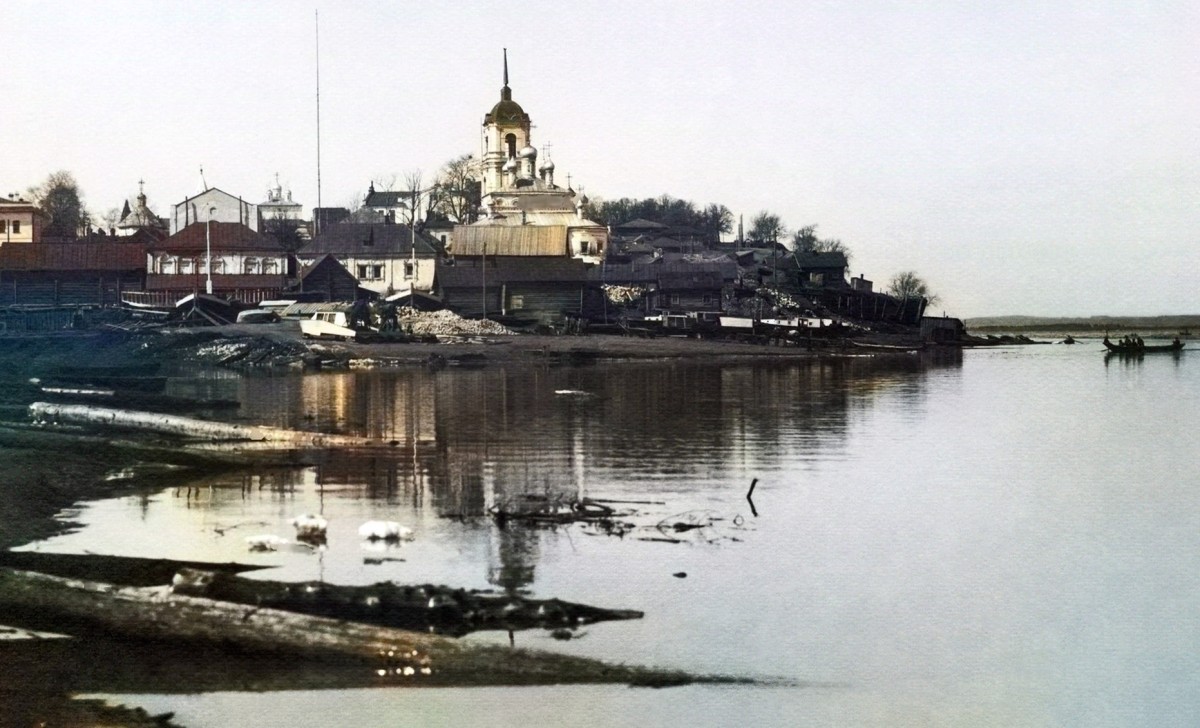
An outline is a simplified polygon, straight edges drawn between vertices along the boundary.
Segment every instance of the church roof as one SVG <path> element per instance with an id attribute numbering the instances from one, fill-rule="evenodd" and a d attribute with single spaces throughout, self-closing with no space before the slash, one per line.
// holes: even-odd
<path id="1" fill-rule="evenodd" d="M 564 256 L 568 254 L 567 237 L 567 227 L 563 225 L 479 225 L 463 226 L 455 226 L 452 253 L 457 256 L 497 255 L 502 256 Z"/>

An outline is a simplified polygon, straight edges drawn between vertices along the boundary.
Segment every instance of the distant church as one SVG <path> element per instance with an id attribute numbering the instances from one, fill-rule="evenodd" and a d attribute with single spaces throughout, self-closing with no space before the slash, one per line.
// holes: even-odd
<path id="1" fill-rule="evenodd" d="M 583 217 L 583 208 L 588 199 L 568 187 L 564 188 L 554 183 L 555 164 L 547 155 L 538 165 L 538 150 L 532 146 L 530 117 L 511 96 L 506 50 L 504 60 L 504 81 L 500 99 L 485 116 L 483 122 L 479 175 L 482 203 L 478 221 L 471 225 L 456 225 L 451 252 L 456 255 L 503 255 L 569 257 L 599 263 L 604 257 L 610 235 L 604 226 Z"/>

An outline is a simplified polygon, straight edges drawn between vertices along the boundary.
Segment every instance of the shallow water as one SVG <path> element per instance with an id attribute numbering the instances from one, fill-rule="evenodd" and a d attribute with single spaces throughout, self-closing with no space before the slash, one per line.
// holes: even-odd
<path id="1" fill-rule="evenodd" d="M 183 487 L 83 505 L 71 515 L 83 528 L 31 548 L 271 564 L 257 578 L 364 583 L 387 580 L 529 590 L 533 595 L 646 611 L 646 619 L 590 626 L 582 638 L 560 643 L 539 632 L 518 633 L 517 644 L 615 660 L 798 682 L 786 687 L 694 687 L 656 691 L 609 687 L 401 690 L 117 697 L 190 726 L 239 724 L 251 710 L 259 726 L 496 724 L 893 725 L 1190 725 L 1200 706 L 1200 582 L 1200 508 L 1193 442 L 1200 420 L 1196 353 L 1106 363 L 1093 343 L 969 351 L 958 361 L 884 363 L 867 358 L 836 362 L 723 366 L 666 362 L 577 368 L 514 367 L 468 371 L 353 372 L 271 378 L 211 374 L 172 385 L 241 402 L 246 421 L 395 439 L 388 453 L 339 452 L 314 467 L 202 479 Z M 636 529 L 622 538 L 594 534 L 579 525 L 555 530 L 501 529 L 484 515 L 489 504 L 544 492 L 655 503 L 634 505 Z M 328 549 L 249 554 L 243 538 L 263 532 L 290 536 L 289 518 L 317 510 L 331 519 Z M 354 531 L 371 517 L 397 520 L 415 529 L 416 539 L 382 554 L 365 549 Z M 712 518 L 710 527 L 676 534 L 669 523 Z M 743 496 L 755 476 L 757 518 Z M 504 642 L 508 636 L 484 633 L 467 639 Z"/>

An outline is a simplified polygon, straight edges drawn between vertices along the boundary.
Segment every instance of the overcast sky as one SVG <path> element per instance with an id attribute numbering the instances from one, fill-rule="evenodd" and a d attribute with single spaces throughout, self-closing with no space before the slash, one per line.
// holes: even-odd
<path id="1" fill-rule="evenodd" d="M 477 150 L 481 118 L 499 98 L 502 47 L 508 47 L 512 95 L 533 118 L 535 147 L 549 142 L 558 177 L 600 199 L 668 194 L 702 203 L 721 202 L 748 220 L 761 209 L 779 213 L 790 229 L 817 223 L 819 236 L 839 238 L 852 249 L 851 272 L 883 284 L 899 270 L 914 269 L 928 280 L 951 316 L 1200 313 L 1200 2 L 895 3 L 891 2 L 362 2 L 35 2 L 4 0 L 0 189 L 22 191 L 60 168 L 75 173 L 90 209 L 100 214 L 136 194 L 139 177 L 159 214 L 199 189 L 202 164 L 208 184 L 259 203 L 277 174 L 307 208 L 317 204 L 314 10 L 320 11 L 322 205 L 345 206 L 374 180 L 420 168 L 429 179 L 448 158 Z"/>

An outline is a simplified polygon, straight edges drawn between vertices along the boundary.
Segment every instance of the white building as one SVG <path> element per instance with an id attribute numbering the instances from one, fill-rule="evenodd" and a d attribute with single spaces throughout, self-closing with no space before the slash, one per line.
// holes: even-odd
<path id="1" fill-rule="evenodd" d="M 208 222 L 211 216 L 212 222 L 235 223 L 244 225 L 257 232 L 259 228 L 260 217 L 257 205 L 245 201 L 216 188 L 208 188 L 202 192 L 174 206 L 170 222 L 170 233 L 174 235 L 189 225 L 199 222 Z"/>
<path id="2" fill-rule="evenodd" d="M 291 189 L 284 191 L 276 173 L 276 185 L 267 191 L 267 200 L 257 205 L 261 221 L 271 220 L 275 219 L 295 221 L 299 222 L 303 220 L 302 212 L 303 208 L 300 203 L 293 201 Z"/>

